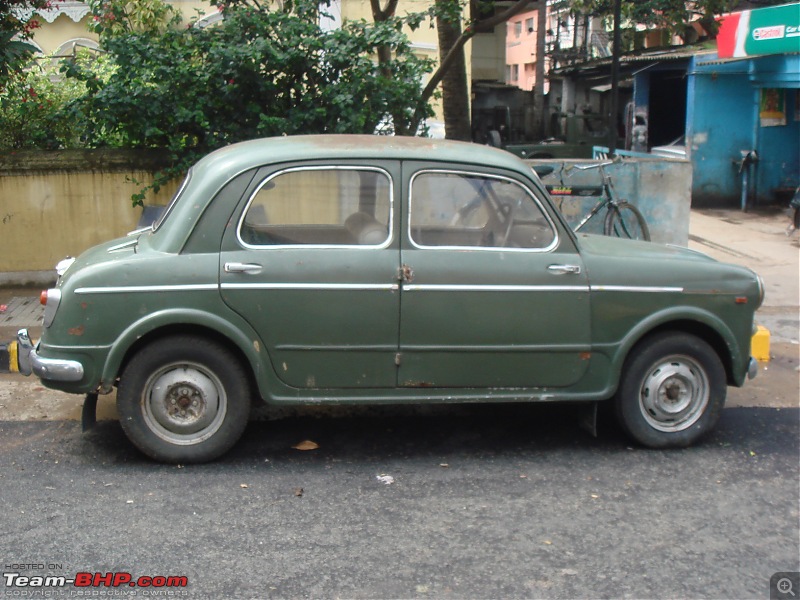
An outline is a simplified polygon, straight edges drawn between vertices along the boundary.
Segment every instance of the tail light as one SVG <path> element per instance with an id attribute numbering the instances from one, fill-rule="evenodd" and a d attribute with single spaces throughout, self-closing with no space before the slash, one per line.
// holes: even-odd
<path id="1" fill-rule="evenodd" d="M 61 298 L 61 289 L 53 288 L 48 290 L 43 291 L 40 296 L 40 302 L 45 306 L 44 319 L 44 327 L 49 327 L 52 323 L 55 317 Z"/>

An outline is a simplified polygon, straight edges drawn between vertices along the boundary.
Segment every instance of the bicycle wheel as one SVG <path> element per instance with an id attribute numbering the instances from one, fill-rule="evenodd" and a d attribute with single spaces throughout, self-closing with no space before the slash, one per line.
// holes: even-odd
<path id="1" fill-rule="evenodd" d="M 643 216 L 637 208 L 629 203 L 624 201 L 608 207 L 608 211 L 606 215 L 604 229 L 605 235 L 631 239 L 650 241 L 650 236 L 649 229 Z"/>

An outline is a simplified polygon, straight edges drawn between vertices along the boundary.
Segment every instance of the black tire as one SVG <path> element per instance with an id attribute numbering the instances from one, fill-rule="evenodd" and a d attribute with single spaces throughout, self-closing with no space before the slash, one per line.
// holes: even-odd
<path id="1" fill-rule="evenodd" d="M 624 365 L 620 385 L 614 400 L 618 420 L 623 429 L 634 439 L 645 446 L 653 448 L 682 447 L 689 446 L 713 429 L 721 414 L 726 398 L 726 374 L 720 358 L 707 342 L 690 334 L 665 332 L 647 337 L 633 348 Z"/>
<path id="2" fill-rule="evenodd" d="M 623 201 L 614 206 L 609 206 L 604 225 L 604 231 L 605 235 L 646 241 L 650 241 L 650 233 L 646 222 L 642 214 L 634 205 Z"/>
<path id="3" fill-rule="evenodd" d="M 495 130 L 490 130 L 487 135 L 487 139 L 486 144 L 491 147 L 503 148 L 503 143 L 501 135 L 499 131 Z"/>
<path id="4" fill-rule="evenodd" d="M 199 463 L 213 460 L 228 451 L 240 438 L 246 426 L 250 411 L 251 389 L 248 378 L 238 358 L 225 347 L 205 338 L 189 335 L 179 335 L 158 340 L 141 349 L 128 363 L 121 376 L 117 394 L 117 407 L 121 424 L 128 438 L 145 454 L 157 460 L 172 463 Z"/>

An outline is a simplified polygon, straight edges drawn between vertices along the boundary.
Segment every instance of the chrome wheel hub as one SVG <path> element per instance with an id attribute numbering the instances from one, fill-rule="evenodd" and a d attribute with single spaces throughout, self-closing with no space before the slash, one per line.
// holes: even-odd
<path id="1" fill-rule="evenodd" d="M 668 357 L 654 366 L 645 376 L 640 391 L 640 408 L 645 419 L 653 428 L 666 432 L 682 431 L 693 425 L 702 415 L 709 401 L 709 379 L 703 368 L 693 359 L 687 356 L 678 355 Z"/>
<path id="2" fill-rule="evenodd" d="M 224 418 L 227 404 L 223 386 L 215 374 L 207 370 L 201 365 L 190 363 L 182 363 L 165 367 L 152 375 L 145 386 L 144 401 L 144 415 L 147 424 L 154 433 L 170 443 L 187 445 L 201 442 L 218 430 Z"/>

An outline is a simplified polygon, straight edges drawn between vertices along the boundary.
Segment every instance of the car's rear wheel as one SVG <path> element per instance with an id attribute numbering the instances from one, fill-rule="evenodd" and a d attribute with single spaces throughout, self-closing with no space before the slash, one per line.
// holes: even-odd
<path id="1" fill-rule="evenodd" d="M 624 366 L 619 389 L 615 399 L 617 416 L 621 425 L 631 437 L 646 446 L 656 448 L 688 446 L 699 439 L 714 427 L 724 407 L 726 392 L 726 376 L 721 360 L 711 346 L 696 336 L 680 333 L 660 333 L 645 339 L 632 350 Z"/>
<path id="2" fill-rule="evenodd" d="M 117 395 L 117 407 L 123 429 L 131 441 L 145 454 L 160 461 L 179 463 L 198 463 L 215 459 L 231 448 L 240 437 L 246 425 L 249 413 L 251 392 L 248 379 L 237 357 L 222 345 L 201 337 L 185 335 L 162 339 L 145 346 L 128 363 L 121 377 Z"/>

